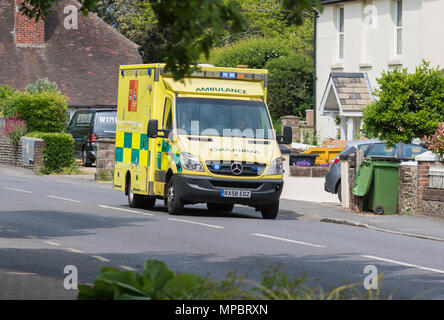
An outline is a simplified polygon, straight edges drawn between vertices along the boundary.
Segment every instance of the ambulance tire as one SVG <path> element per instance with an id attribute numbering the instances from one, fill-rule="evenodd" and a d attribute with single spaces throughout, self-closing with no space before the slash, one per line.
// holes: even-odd
<path id="1" fill-rule="evenodd" d="M 183 203 L 179 197 L 177 197 L 177 196 L 175 179 L 173 175 L 168 182 L 166 186 L 165 195 L 165 201 L 168 213 L 171 215 L 177 215 L 182 214 L 183 210 Z"/>
<path id="2" fill-rule="evenodd" d="M 277 216 L 279 211 L 279 202 L 277 202 L 265 208 L 261 208 L 262 217 L 265 219 L 276 219 Z"/>
<path id="3" fill-rule="evenodd" d="M 126 186 L 127 190 L 128 201 L 129 207 L 134 208 L 143 208 L 144 206 L 145 201 L 144 200 L 145 197 L 141 195 L 133 193 L 132 189 L 131 188 L 131 178 L 128 178 L 128 181 Z"/>

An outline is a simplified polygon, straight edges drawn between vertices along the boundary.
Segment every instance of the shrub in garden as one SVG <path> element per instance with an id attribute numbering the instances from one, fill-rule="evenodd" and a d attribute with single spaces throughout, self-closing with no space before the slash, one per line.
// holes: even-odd
<path id="1" fill-rule="evenodd" d="M 39 79 L 37 80 L 33 83 L 27 85 L 26 90 L 28 92 L 32 94 L 43 93 L 41 92 L 49 91 L 60 94 L 60 91 L 56 83 L 50 81 L 46 78 L 44 79 Z"/>
<path id="2" fill-rule="evenodd" d="M 4 135 L 8 137 L 10 141 L 13 146 L 18 146 L 20 141 L 20 138 L 26 134 L 27 130 L 26 122 L 20 119 L 19 120 L 15 114 L 12 118 L 6 117 L 6 120 L 4 130 Z"/>
<path id="3" fill-rule="evenodd" d="M 246 65 L 250 68 L 264 68 L 268 60 L 290 56 L 292 54 L 292 50 L 288 46 L 287 42 L 278 38 L 251 38 L 253 39 L 242 40 L 232 45 L 226 47 L 214 49 L 211 53 L 210 62 L 216 66 L 235 67 L 238 65 Z"/>
<path id="4" fill-rule="evenodd" d="M 383 72 L 381 78 L 377 79 L 379 87 L 374 94 L 379 98 L 364 109 L 364 123 L 362 133 L 369 138 L 377 138 L 385 142 L 389 145 L 394 145 L 401 141 L 409 144 L 413 139 L 433 134 L 439 123 L 444 121 L 444 76 L 438 68 L 431 68 L 428 62 L 423 61 L 421 65 L 417 67 L 414 73 L 408 73 L 406 68 Z"/>
<path id="5" fill-rule="evenodd" d="M 34 132 L 26 134 L 26 136 L 30 137 L 43 139 L 45 142 L 45 149 L 43 155 L 44 169 L 41 171 L 46 174 L 54 173 L 59 173 L 63 171 L 63 168 L 72 167 L 74 161 L 73 157 L 74 153 L 74 140 L 70 134 L 62 133 L 53 133 Z"/>
<path id="6" fill-rule="evenodd" d="M 62 132 L 66 129 L 67 115 L 67 103 L 65 97 L 56 92 L 50 91 L 45 91 L 40 93 L 32 94 L 28 92 L 19 92 L 9 97 L 3 104 L 3 115 L 11 117 L 16 114 L 21 119 L 26 121 L 29 131 L 50 132 Z"/>
<path id="7" fill-rule="evenodd" d="M 2 106 L 3 102 L 7 100 L 8 98 L 14 94 L 13 88 L 12 90 L 8 85 L 2 85 L 4 86 L 0 86 L 0 116 L 2 113 Z"/>
<path id="8" fill-rule="evenodd" d="M 282 58 L 269 60 L 264 67 L 269 70 L 268 93 L 267 102 L 273 119 L 279 118 L 286 115 L 296 115 L 305 119 L 305 110 L 312 108 L 313 99 L 312 96 L 312 86 L 313 82 L 312 61 L 309 57 L 302 55 L 292 55 Z"/>
<path id="9" fill-rule="evenodd" d="M 310 162 L 305 160 L 300 160 L 302 161 L 298 161 L 294 164 L 297 166 L 311 166 L 311 163 Z"/>
<path id="10" fill-rule="evenodd" d="M 444 122 L 440 123 L 434 134 L 435 135 L 425 136 L 423 140 L 427 146 L 428 150 L 429 150 L 439 155 L 440 155 L 441 161 L 444 165 Z"/>

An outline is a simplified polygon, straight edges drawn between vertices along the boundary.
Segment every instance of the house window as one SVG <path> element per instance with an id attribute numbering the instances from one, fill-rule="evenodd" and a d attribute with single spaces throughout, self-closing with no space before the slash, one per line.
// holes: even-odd
<path id="1" fill-rule="evenodd" d="M 399 58 L 402 54 L 402 0 L 397 0 L 396 2 L 395 0 L 394 11 L 395 32 L 394 41 L 395 49 L 394 47 L 395 56 Z"/>
<path id="2" fill-rule="evenodd" d="M 342 62 L 344 58 L 344 9 L 343 7 L 339 7 L 337 11 L 337 24 L 338 36 L 337 43 L 338 53 L 337 51 L 338 62 Z"/>

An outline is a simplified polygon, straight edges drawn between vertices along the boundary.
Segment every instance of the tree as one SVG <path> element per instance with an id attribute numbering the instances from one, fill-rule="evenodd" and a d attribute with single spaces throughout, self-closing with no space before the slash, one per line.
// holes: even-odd
<path id="1" fill-rule="evenodd" d="M 153 13 L 161 34 L 166 36 L 167 41 L 160 47 L 159 54 L 166 64 L 166 71 L 171 71 L 176 80 L 183 78 L 197 68 L 197 60 L 203 54 L 208 58 L 210 50 L 223 36 L 228 29 L 230 33 L 240 33 L 246 30 L 247 22 L 239 7 L 239 2 L 232 0 L 137 0 L 143 9 L 149 7 Z M 314 6 L 322 12 L 321 0 L 282 0 L 282 12 L 287 12 L 291 20 L 297 23 L 301 22 L 304 11 L 311 11 Z M 18 9 L 30 18 L 45 19 L 51 8 L 58 0 L 24 0 Z M 82 5 L 81 12 L 85 14 L 96 11 L 100 3 L 100 0 L 79 0 Z M 147 12 L 143 10 L 139 13 L 143 16 Z M 111 11 L 113 3 L 108 4 Z"/>
<path id="2" fill-rule="evenodd" d="M 439 123 L 444 121 L 444 76 L 438 68 L 431 68 L 429 62 L 424 61 L 416 69 L 414 73 L 408 73 L 407 68 L 383 72 L 381 78 L 377 79 L 379 87 L 374 93 L 379 99 L 373 102 L 364 109 L 364 119 L 363 132 L 366 137 L 381 139 L 389 145 L 393 145 L 401 141 L 407 143 L 411 142 L 415 138 L 419 138 L 434 133 Z"/>

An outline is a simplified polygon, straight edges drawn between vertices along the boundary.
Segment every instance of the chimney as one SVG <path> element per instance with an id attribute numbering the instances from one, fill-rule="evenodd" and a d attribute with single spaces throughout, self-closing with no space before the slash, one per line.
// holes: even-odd
<path id="1" fill-rule="evenodd" d="M 34 19 L 30 20 L 27 16 L 22 15 L 19 9 L 23 0 L 14 0 L 14 30 L 15 40 L 16 46 L 21 46 L 25 47 L 30 46 L 40 46 L 44 45 L 44 21 L 40 19 L 37 23 Z"/>

